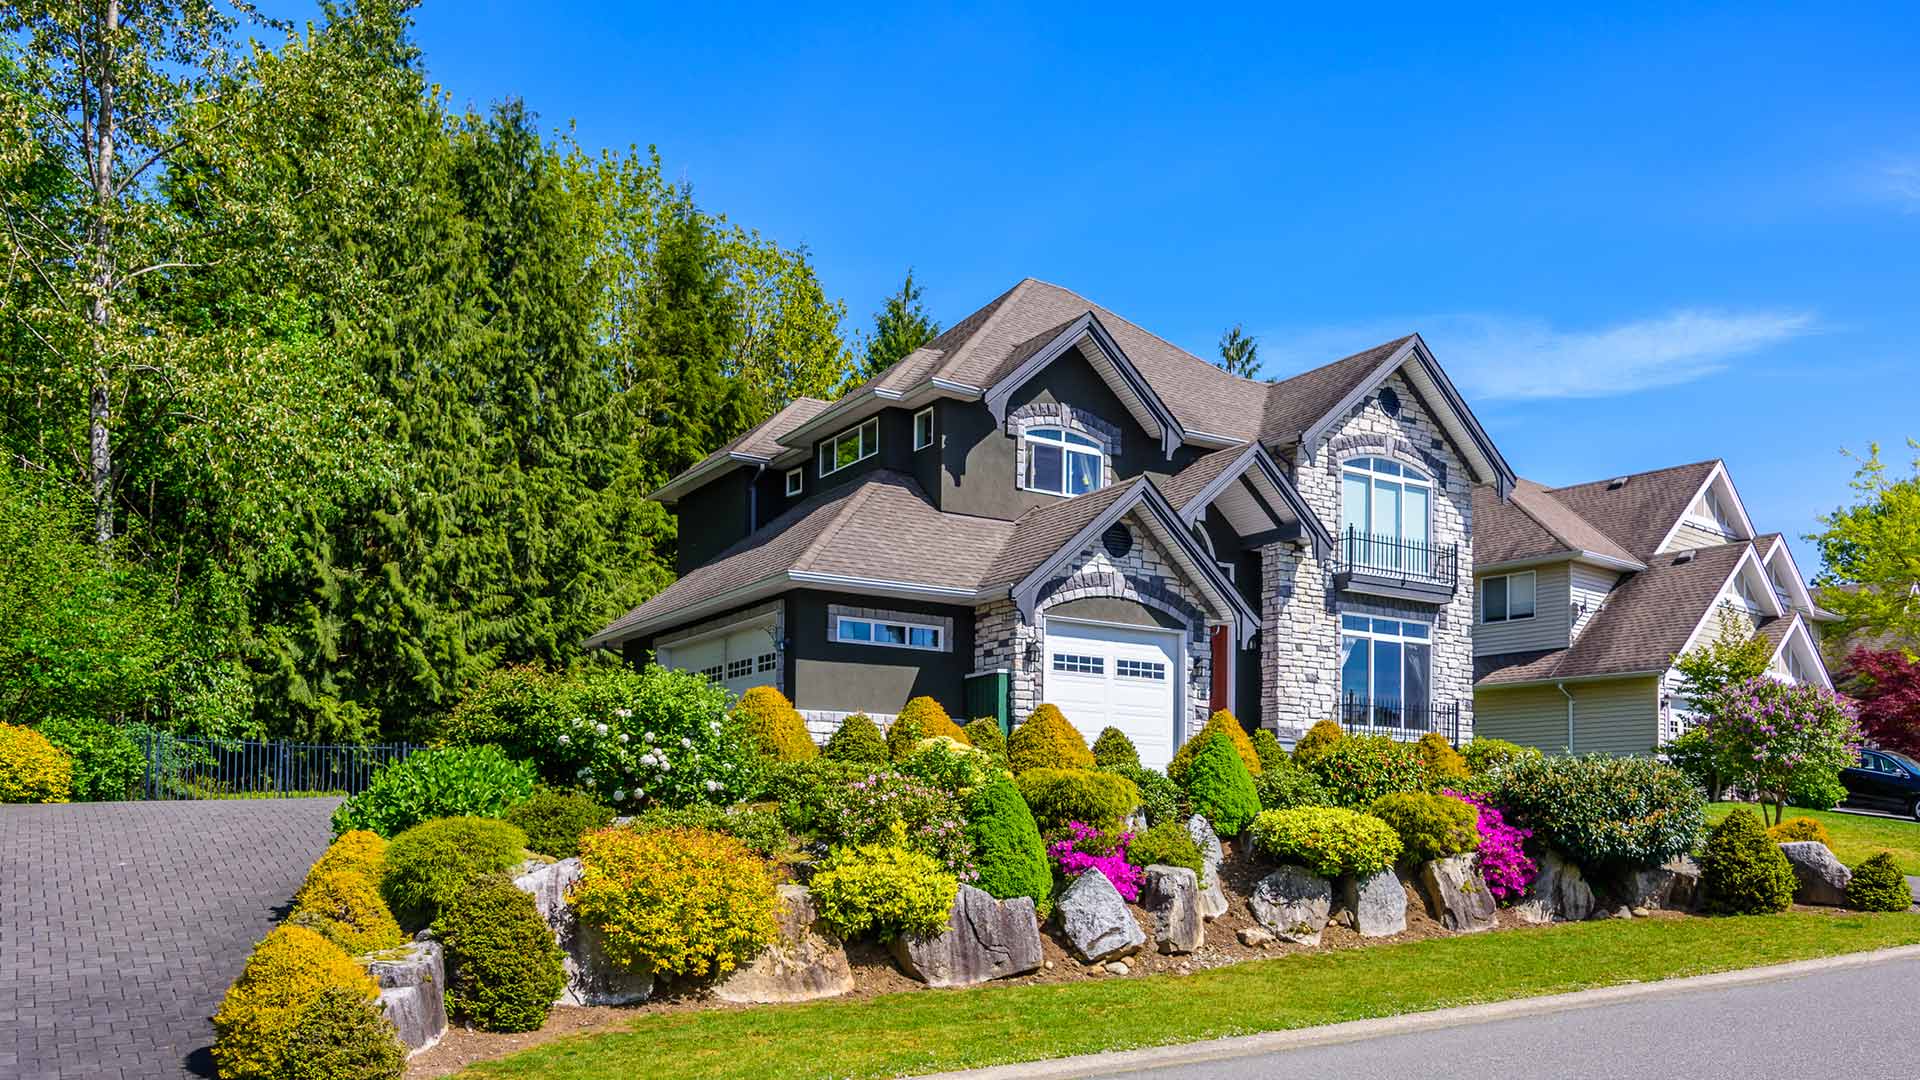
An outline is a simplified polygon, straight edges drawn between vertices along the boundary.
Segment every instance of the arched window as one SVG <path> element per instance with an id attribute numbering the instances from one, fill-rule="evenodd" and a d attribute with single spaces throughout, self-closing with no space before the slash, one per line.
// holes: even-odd
<path id="1" fill-rule="evenodd" d="M 1035 427 L 1023 432 L 1027 463 L 1025 485 L 1027 489 L 1063 495 L 1077 495 L 1099 489 L 1104 483 L 1103 453 L 1100 444 L 1091 439 L 1057 427 Z"/>
<path id="2" fill-rule="evenodd" d="M 1358 457 L 1342 465 L 1341 540 L 1348 562 L 1361 566 L 1421 569 L 1428 561 L 1432 480 L 1423 470 L 1382 457 Z"/>

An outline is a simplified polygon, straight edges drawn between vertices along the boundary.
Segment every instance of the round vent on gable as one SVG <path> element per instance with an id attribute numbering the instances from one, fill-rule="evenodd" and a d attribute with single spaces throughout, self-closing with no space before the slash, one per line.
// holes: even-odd
<path id="1" fill-rule="evenodd" d="M 1132 551 L 1133 541 L 1132 534 L 1124 524 L 1116 522 L 1103 533 L 1102 542 L 1105 550 L 1111 558 L 1118 560 L 1126 557 Z"/>
<path id="2" fill-rule="evenodd" d="M 1401 410 L 1401 401 L 1396 391 L 1390 387 L 1379 390 L 1378 399 L 1381 409 L 1390 417 L 1397 417 Z"/>

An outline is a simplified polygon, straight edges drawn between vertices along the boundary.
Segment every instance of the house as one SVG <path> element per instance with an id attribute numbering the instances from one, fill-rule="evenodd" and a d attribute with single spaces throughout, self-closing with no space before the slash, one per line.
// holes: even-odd
<path id="1" fill-rule="evenodd" d="M 1504 494 L 1514 475 L 1421 339 L 1413 334 L 1274 384 L 1237 378 L 1068 290 L 1029 278 L 838 401 L 799 400 L 672 479 L 654 494 L 680 517 L 679 579 L 589 641 L 674 668 L 702 671 L 735 690 L 771 683 L 793 700 L 818 738 L 858 710 L 885 724 L 911 696 L 932 695 L 956 718 L 991 716 L 1010 727 L 1043 701 L 1056 703 L 1088 736 L 1109 724 L 1129 734 L 1148 765 L 1162 765 L 1213 710 L 1224 708 L 1290 742 L 1315 721 L 1332 717 L 1409 736 L 1434 727 L 1461 739 L 1472 729 L 1472 593 L 1475 487 Z"/>
<path id="2" fill-rule="evenodd" d="M 1647 753 L 1684 730 L 1692 717 L 1672 664 L 1678 655 L 1715 637 L 1723 619 L 1736 619 L 1774 644 L 1771 675 L 1786 681 L 1832 685 L 1818 648 L 1817 624 L 1832 617 L 1812 600 L 1786 541 L 1778 534 L 1757 535 L 1723 461 L 1715 460 L 1552 489 L 1521 478 L 1504 500 L 1491 488 L 1475 492 L 1475 708 L 1477 733 L 1557 752 Z"/>

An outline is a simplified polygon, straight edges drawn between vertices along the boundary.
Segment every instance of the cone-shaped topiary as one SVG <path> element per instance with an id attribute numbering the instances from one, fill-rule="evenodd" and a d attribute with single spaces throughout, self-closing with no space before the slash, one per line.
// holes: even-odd
<path id="1" fill-rule="evenodd" d="M 969 740 L 975 747 L 984 751 L 991 757 L 1004 759 L 1007 753 L 1007 740 L 997 720 L 989 717 L 974 719 L 964 727 L 963 731 Z"/>
<path id="2" fill-rule="evenodd" d="M 1894 912 L 1907 911 L 1914 903 L 1911 888 L 1898 864 L 1890 852 L 1882 851 L 1865 860 L 1853 868 L 1853 875 L 1846 889 L 1846 899 L 1849 906 L 1863 911 Z"/>
<path id="3" fill-rule="evenodd" d="M 311 929 L 284 924 L 271 932 L 255 947 L 242 972 L 228 990 L 214 1019 L 216 1038 L 212 1052 L 222 1080 L 278 1080 L 283 1076 L 290 1043 L 304 1010 L 330 987 L 342 988 L 370 1002 L 377 994 L 377 985 L 348 954 Z"/>
<path id="4" fill-rule="evenodd" d="M 314 930 L 353 956 L 399 946 L 404 940 L 401 930 L 373 880 L 362 874 L 344 870 L 331 870 L 311 875 L 295 896 L 291 922 Z"/>
<path id="5" fill-rule="evenodd" d="M 1315 723 L 1296 743 L 1292 752 L 1293 760 L 1298 764 L 1304 764 L 1347 736 L 1339 723 L 1333 720 L 1322 720 Z"/>
<path id="6" fill-rule="evenodd" d="M 1253 746 L 1263 774 L 1268 771 L 1291 763 L 1291 759 L 1272 731 L 1265 728 L 1260 728 L 1252 733 L 1250 740 Z"/>
<path id="7" fill-rule="evenodd" d="M 1203 816 L 1212 824 L 1218 836 L 1228 838 L 1238 835 L 1261 812 L 1253 777 L 1228 736 L 1221 732 L 1205 735 L 1199 752 L 1194 755 L 1187 771 L 1187 789 L 1193 812 Z"/>
<path id="8" fill-rule="evenodd" d="M 762 686 L 748 689 L 734 705 L 735 716 L 745 719 L 745 726 L 759 752 L 769 759 L 782 761 L 805 760 L 816 756 L 819 751 L 806 730 L 804 721 L 788 699 L 773 686 Z"/>
<path id="9" fill-rule="evenodd" d="M 1721 914 L 1764 914 L 1784 911 L 1791 905 L 1796 882 L 1792 866 L 1774 841 L 1768 837 L 1757 816 L 1745 808 L 1737 808 L 1711 830 L 1701 862 L 1708 909 Z"/>
<path id="10" fill-rule="evenodd" d="M 890 759 L 887 743 L 874 721 L 865 712 L 857 712 L 843 719 L 841 725 L 827 741 L 822 751 L 823 756 L 829 760 L 865 764 L 886 764 Z"/>
<path id="11" fill-rule="evenodd" d="M 1034 817 L 1013 781 L 1002 778 L 975 790 L 967 803 L 967 829 L 974 848 L 974 860 L 979 874 L 975 885 L 996 898 L 1031 897 L 1043 917 L 1051 908 L 1052 873 Z"/>
<path id="12" fill-rule="evenodd" d="M 1043 703 L 1030 714 L 1025 722 L 1015 729 L 1008 741 L 1008 764 L 1015 774 L 1034 768 L 1087 769 L 1094 767 L 1094 758 L 1083 735 L 1072 725 L 1057 707 Z"/>
<path id="13" fill-rule="evenodd" d="M 445 946 L 449 977 L 446 1002 L 450 1011 L 483 1030 L 503 1032 L 531 1031 L 541 1027 L 564 983 L 561 952 L 531 893 L 520 890 L 506 875 L 489 875 L 476 881 L 443 908 L 433 930 Z"/>
<path id="14" fill-rule="evenodd" d="M 1136 747 L 1126 735 L 1115 727 L 1110 726 L 1103 729 L 1096 738 L 1091 750 L 1097 767 L 1110 769 L 1121 768 L 1136 768 L 1141 765 Z"/>
<path id="15" fill-rule="evenodd" d="M 378 1004 L 357 992 L 340 987 L 327 987 L 301 1011 L 287 1044 L 284 1069 L 280 1080 L 399 1080 L 405 1070 L 406 1050 L 397 1039 L 395 1029 Z"/>
<path id="16" fill-rule="evenodd" d="M 1427 764 L 1429 777 L 1435 782 L 1450 785 L 1456 785 L 1470 778 L 1470 771 L 1465 758 L 1438 732 L 1427 732 L 1417 741 L 1416 745 L 1421 757 Z"/>
<path id="17" fill-rule="evenodd" d="M 1229 710 L 1220 710 L 1213 713 L 1201 730 L 1183 745 L 1168 765 L 1167 775 L 1183 787 L 1187 786 L 1186 772 L 1207 738 L 1216 733 L 1227 736 L 1251 776 L 1261 773 L 1261 764 L 1252 742 L 1242 726 Z"/>
<path id="18" fill-rule="evenodd" d="M 971 745 L 964 733 L 952 720 L 937 700 L 925 695 L 908 700 L 887 731 L 887 746 L 893 761 L 901 760 L 913 753 L 919 742 L 925 739 L 942 737 L 951 738 L 964 745 Z"/>
<path id="19" fill-rule="evenodd" d="M 308 871 L 307 880 L 311 881 L 322 874 L 337 871 L 361 874 L 377 884 L 381 875 L 389 842 L 378 834 L 367 830 L 350 830 L 334 841 Z"/>

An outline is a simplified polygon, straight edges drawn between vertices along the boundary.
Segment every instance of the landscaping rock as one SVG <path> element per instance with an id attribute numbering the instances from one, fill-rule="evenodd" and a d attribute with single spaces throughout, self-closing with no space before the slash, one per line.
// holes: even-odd
<path id="1" fill-rule="evenodd" d="M 1089 965 L 1133 954 L 1145 943 L 1145 936 L 1123 899 L 1106 876 L 1095 869 L 1080 874 L 1064 891 L 1056 904 L 1059 923 L 1074 953 Z"/>
<path id="2" fill-rule="evenodd" d="M 448 1023 L 445 1005 L 444 950 L 437 941 L 416 942 L 368 962 L 367 969 L 379 986 L 379 1004 L 384 1014 L 394 1025 L 399 1041 L 408 1048 L 408 1057 L 433 1047 L 445 1035 Z"/>
<path id="3" fill-rule="evenodd" d="M 1701 887 L 1702 873 L 1697 863 L 1689 856 L 1681 855 L 1663 864 L 1663 868 L 1673 874 L 1668 899 L 1669 910 L 1690 911 L 1697 909 L 1703 897 L 1703 892 Z"/>
<path id="4" fill-rule="evenodd" d="M 1109 974 L 1122 976 L 1129 975 L 1131 968 L 1123 961 L 1114 961 L 1105 965 L 1105 969 Z"/>
<path id="5" fill-rule="evenodd" d="M 1212 826 L 1203 815 L 1194 814 L 1187 823 L 1189 834 L 1201 851 L 1203 858 L 1203 866 L 1199 881 L 1202 892 L 1200 903 L 1202 917 L 1209 921 L 1226 914 L 1229 904 L 1218 878 L 1218 870 L 1224 855 L 1222 846 Z"/>
<path id="6" fill-rule="evenodd" d="M 1845 906 L 1845 890 L 1852 877 L 1851 871 L 1838 860 L 1827 846 L 1817 841 L 1798 841 L 1779 844 L 1780 849 L 1792 866 L 1797 882 L 1793 899 L 1798 903 L 1831 906 Z"/>
<path id="7" fill-rule="evenodd" d="M 1446 929 L 1461 933 L 1485 931 L 1496 926 L 1494 899 L 1477 872 L 1473 854 L 1462 854 L 1429 861 L 1421 865 L 1418 881 L 1430 913 Z"/>
<path id="8" fill-rule="evenodd" d="M 1516 914 L 1525 921 L 1538 924 L 1556 920 L 1579 921 L 1587 919 L 1594 911 L 1594 895 L 1578 866 L 1565 860 L 1555 852 L 1548 849 L 1537 862 L 1538 872 L 1522 901 L 1515 908 Z"/>
<path id="9" fill-rule="evenodd" d="M 1698 891 L 1700 871 L 1690 858 L 1680 856 L 1657 867 L 1628 872 L 1620 884 L 1626 906 L 1652 909 L 1689 910 L 1693 907 Z"/>
<path id="10" fill-rule="evenodd" d="M 999 901 L 983 890 L 964 884 L 959 888 L 945 932 L 926 938 L 898 937 L 890 945 L 897 964 L 908 974 L 932 987 L 960 987 L 1037 971 L 1043 964 L 1042 944 L 1033 900 L 1025 896 Z M 1094 872 L 1086 876 L 1106 877 Z"/>
<path id="11" fill-rule="evenodd" d="M 1161 953 L 1180 954 L 1193 952 L 1204 944 L 1205 936 L 1198 877 L 1190 868 L 1150 864 L 1144 871 L 1141 904 L 1153 918 L 1154 934 Z"/>
<path id="12" fill-rule="evenodd" d="M 1257 883 L 1248 901 L 1249 908 L 1257 921 L 1281 940 L 1317 946 L 1332 912 L 1332 889 L 1328 881 L 1298 866 L 1283 866 Z"/>
<path id="13" fill-rule="evenodd" d="M 1365 937 L 1389 936 L 1403 932 L 1407 927 L 1407 903 L 1405 890 L 1397 874 L 1390 869 L 1363 879 L 1341 878 L 1338 900 L 1343 922 Z"/>
<path id="14" fill-rule="evenodd" d="M 820 922 L 807 888 L 789 884 L 779 886 L 780 907 L 775 941 L 748 966 L 735 971 L 713 989 L 720 1000 L 738 1003 L 790 1003 L 837 997 L 854 989 L 854 979 L 844 947 L 839 939 Z"/>
<path id="15" fill-rule="evenodd" d="M 1242 945 L 1250 948 L 1267 946 L 1275 941 L 1274 935 L 1262 927 L 1242 927 L 1238 932 L 1237 937 Z"/>
<path id="16" fill-rule="evenodd" d="M 597 929 L 579 923 L 565 898 L 568 890 L 581 874 L 581 861 L 576 857 L 539 867 L 514 879 L 515 886 L 534 895 L 537 909 L 547 922 L 563 952 L 563 964 L 566 980 L 556 1005 L 623 1005 L 643 1002 L 651 995 L 654 980 L 650 972 L 631 972 L 618 969 L 606 955 Z"/>

